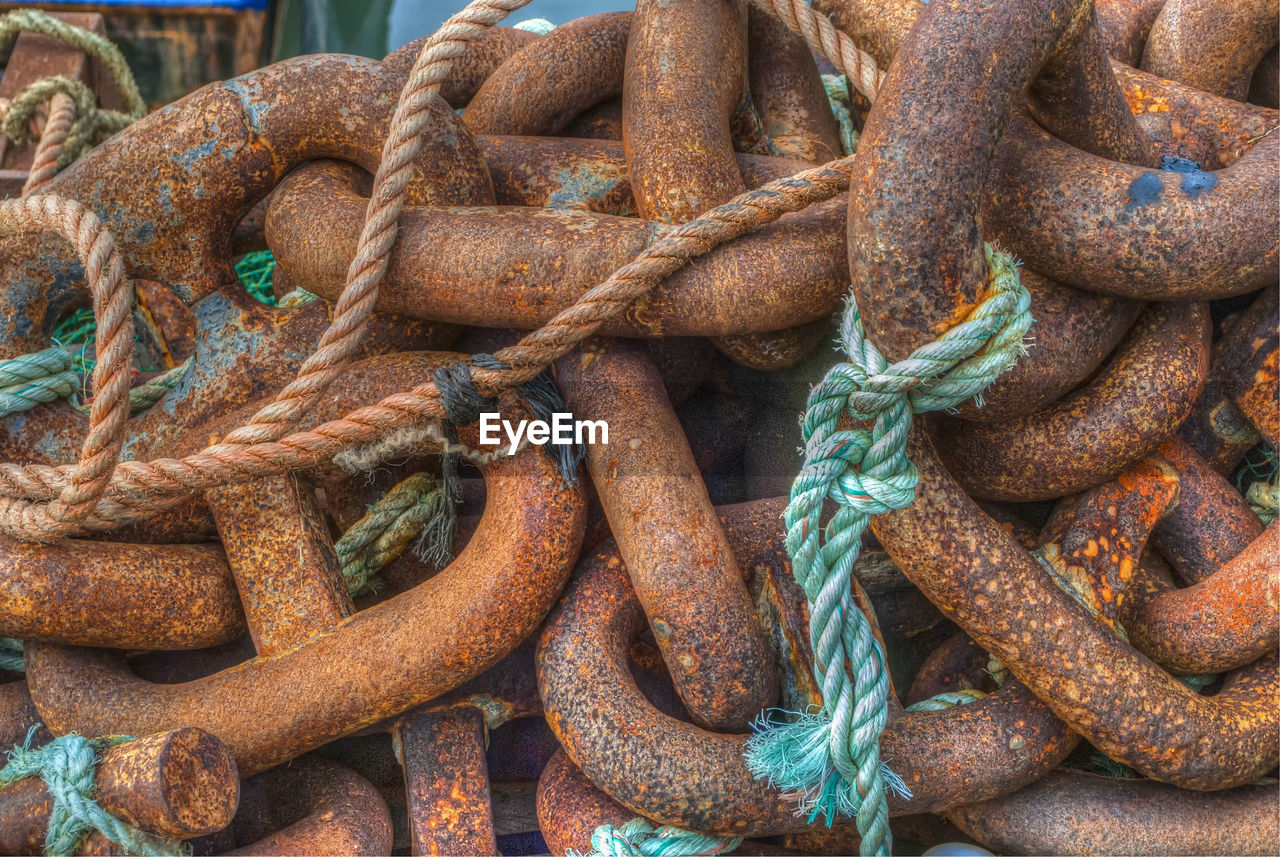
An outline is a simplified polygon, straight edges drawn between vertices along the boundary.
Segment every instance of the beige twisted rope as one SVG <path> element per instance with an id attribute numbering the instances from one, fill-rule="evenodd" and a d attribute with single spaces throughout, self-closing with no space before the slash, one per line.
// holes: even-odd
<path id="1" fill-rule="evenodd" d="M 68 240 L 84 266 L 98 322 L 98 362 L 92 375 L 96 394 L 90 414 L 90 427 L 77 464 L 67 470 L 65 487 L 51 501 L 39 504 L 10 497 L 0 498 L 0 521 L 6 531 L 39 541 L 52 540 L 75 532 L 96 506 L 108 486 L 123 443 L 123 429 L 128 417 L 128 396 L 133 337 L 131 293 L 114 239 L 95 214 L 77 202 L 52 195 L 38 195 L 0 202 L 0 228 L 9 231 L 55 231 Z"/>
<path id="2" fill-rule="evenodd" d="M 806 44 L 826 57 L 838 69 L 843 72 L 854 87 L 869 100 L 874 100 L 885 76 L 871 56 L 857 48 L 848 36 L 836 28 L 826 16 L 813 10 L 802 0 L 749 0 L 751 5 L 775 18 L 804 39 Z"/>
<path id="3" fill-rule="evenodd" d="M 117 462 L 96 509 L 84 510 L 80 500 L 74 520 L 90 530 L 109 529 L 149 517 L 180 502 L 187 493 L 321 463 L 349 447 L 367 444 L 391 430 L 445 417 L 436 386 L 429 382 L 306 431 L 287 434 L 288 429 L 312 405 L 353 356 L 367 326 L 388 261 L 422 129 L 429 120 L 428 107 L 452 65 L 482 33 L 530 0 L 476 0 L 450 19 L 424 44 L 396 106 L 356 253 L 332 321 L 315 352 L 286 387 L 248 423 L 218 443 L 186 458 Z M 745 193 L 672 231 L 539 329 L 494 355 L 511 369 L 472 368 L 472 380 L 484 395 L 495 395 L 532 378 L 674 272 L 720 244 L 847 189 L 852 157 L 798 173 Z M 36 509 L 53 508 L 82 477 L 89 455 L 73 466 L 0 465 L 0 526 L 2 530 L 26 537 L 49 538 L 56 534 L 33 523 Z M 873 91 L 881 76 L 873 63 L 822 16 L 795 0 L 751 0 L 778 17 L 816 49 L 824 52 L 853 80 Z M 117 453 L 124 424 L 115 428 Z"/>
<path id="4" fill-rule="evenodd" d="M 64 150 L 67 140 L 76 117 L 76 105 L 70 96 L 62 92 L 57 92 L 50 101 L 49 114 L 35 152 L 28 176 L 20 194 L 25 197 L 37 190 L 54 177 L 58 170 L 58 162 Z"/>

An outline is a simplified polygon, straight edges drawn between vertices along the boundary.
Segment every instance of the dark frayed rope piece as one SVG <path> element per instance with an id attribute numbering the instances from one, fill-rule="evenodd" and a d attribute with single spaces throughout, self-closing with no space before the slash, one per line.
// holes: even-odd
<path id="1" fill-rule="evenodd" d="M 459 361 L 446 368 L 437 368 L 432 375 L 441 396 L 441 402 L 452 426 L 466 425 L 476 421 L 482 412 L 496 410 L 496 400 L 481 395 L 476 389 L 471 378 L 471 366 L 487 369 L 510 369 L 510 365 L 490 354 L 478 353 L 472 356 L 471 364 Z M 532 380 L 515 388 L 517 393 L 538 419 L 551 424 L 555 413 L 568 413 L 568 406 L 549 372 L 545 370 Z M 567 445 L 550 445 L 549 450 L 562 477 L 570 485 L 576 484 L 578 468 L 585 456 L 585 450 L 575 442 Z M 451 442 L 457 442 L 456 433 L 450 435 Z M 448 491 L 449 480 L 446 475 L 445 483 Z"/>

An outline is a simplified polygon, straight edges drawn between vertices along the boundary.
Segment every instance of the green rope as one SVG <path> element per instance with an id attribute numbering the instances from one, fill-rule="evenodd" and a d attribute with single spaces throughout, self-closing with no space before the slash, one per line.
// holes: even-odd
<path id="1" fill-rule="evenodd" d="M 0 787 L 31 777 L 42 778 L 53 801 L 44 849 L 46 855 L 68 855 L 76 853 L 85 836 L 95 829 L 128 854 L 167 856 L 190 853 L 182 843 L 157 837 L 130 826 L 105 811 L 95 800 L 96 784 L 95 780 L 99 754 L 108 748 L 133 739 L 121 736 L 89 740 L 73 733 L 59 737 L 40 748 L 32 749 L 33 727 L 22 746 L 17 746 L 10 752 L 8 764 L 0 771 Z"/>
<path id="2" fill-rule="evenodd" d="M 187 370 L 192 364 L 194 358 L 189 358 L 181 364 L 160 374 L 129 390 L 129 415 L 133 416 L 145 411 L 161 400 L 171 390 L 179 384 Z M 90 402 L 73 403 L 74 408 L 88 414 L 92 407 Z"/>
<path id="3" fill-rule="evenodd" d="M 824 701 L 820 711 L 796 715 L 790 724 L 762 719 L 747 746 L 747 761 L 753 772 L 782 791 L 800 794 L 800 808 L 831 823 L 837 815 L 856 816 L 863 854 L 888 854 L 891 848 L 887 803 L 888 788 L 909 797 L 905 784 L 880 762 L 879 738 L 886 723 L 889 685 L 883 652 L 851 592 L 850 579 L 865 529 L 874 515 L 906 507 L 912 501 L 919 474 L 905 454 L 913 414 L 952 407 L 979 394 L 1026 351 L 1022 340 L 1032 321 L 1029 295 L 1020 284 L 1015 261 L 989 246 L 985 249 L 991 284 L 988 295 L 968 319 L 892 367 L 865 335 L 856 303 L 851 295 L 842 322 L 842 344 L 850 360 L 835 365 L 811 393 L 802 424 L 806 459 L 793 486 L 785 520 L 793 574 L 806 593 L 815 674 Z M 839 509 L 824 529 L 819 522 L 825 500 L 834 499 Z M 842 415 L 859 424 L 874 419 L 873 427 L 839 428 Z"/>
<path id="4" fill-rule="evenodd" d="M 25 672 L 25 664 L 23 654 L 23 644 L 21 640 L 5 637 L 0 637 L 0 669 L 16 672 Z"/>
<path id="5" fill-rule="evenodd" d="M 830 108 L 838 124 L 840 141 L 843 155 L 848 156 L 854 154 L 858 146 L 859 135 L 854 123 L 851 110 L 852 104 L 846 75 L 824 74 L 821 78 L 829 102 Z"/>
<path id="6" fill-rule="evenodd" d="M 0 418 L 29 410 L 39 404 L 53 401 L 61 397 L 74 395 L 80 388 L 80 377 L 73 371 L 71 355 L 64 348 L 52 347 L 42 351 L 23 355 L 0 362 Z"/>
<path id="7" fill-rule="evenodd" d="M 17 144 L 24 146 L 38 141 L 31 129 L 31 120 L 38 108 L 60 92 L 69 96 L 75 105 L 75 117 L 72 121 L 66 141 L 57 161 L 58 170 L 67 167 L 91 148 L 129 125 L 138 118 L 118 111 L 98 108 L 95 94 L 85 83 L 70 77 L 61 75 L 45 77 L 27 86 L 14 98 L 4 116 L 0 129 Z"/>
<path id="8" fill-rule="evenodd" d="M 19 146 L 38 142 L 30 129 L 31 119 L 37 109 L 59 91 L 67 94 L 76 105 L 76 115 L 58 162 L 59 169 L 67 166 L 91 147 L 145 115 L 146 107 L 132 73 L 119 49 L 108 39 L 34 9 L 16 9 L 0 17 L 0 44 L 6 43 L 24 31 L 35 32 L 55 39 L 98 60 L 110 75 L 125 104 L 126 112 L 98 108 L 96 97 L 83 82 L 64 76 L 54 76 L 43 78 L 29 85 L 13 99 L 0 124 L 0 130 Z"/>
<path id="9" fill-rule="evenodd" d="M 1249 450 L 1236 472 L 1235 485 L 1264 525 L 1268 526 L 1275 521 L 1280 511 L 1280 458 L 1267 444 L 1262 443 Z"/>
<path id="10" fill-rule="evenodd" d="M 276 266 L 276 261 L 271 251 L 267 250 L 246 254 L 235 265 L 236 272 L 241 282 L 252 297 L 266 305 L 277 305 L 284 308 L 296 307 L 320 299 L 305 289 L 296 288 L 277 300 L 274 294 L 274 273 Z"/>
<path id="11" fill-rule="evenodd" d="M 906 710 L 912 712 L 925 712 L 943 710 L 953 707 L 967 704 L 985 698 L 987 694 L 981 690 L 969 688 L 960 690 L 943 692 L 908 706 Z"/>
<path id="12" fill-rule="evenodd" d="M 601 825 L 593 832 L 591 842 L 593 850 L 587 857 L 697 857 L 730 853 L 741 844 L 743 838 L 711 836 L 670 826 L 656 826 L 647 819 L 638 817 L 619 826 Z M 577 852 L 569 851 L 570 857 L 582 857 Z"/>
<path id="13" fill-rule="evenodd" d="M 440 567 L 447 563 L 453 532 L 452 504 L 446 502 L 444 489 L 429 473 L 419 473 L 402 480 L 370 507 L 366 515 L 350 527 L 333 546 L 351 595 L 361 594 L 373 588 L 373 576 L 402 553 L 412 539 L 419 537 L 418 554 Z"/>
<path id="14" fill-rule="evenodd" d="M 250 295 L 260 302 L 269 305 L 277 305 L 273 290 L 273 281 L 276 262 L 270 250 L 247 253 L 235 265 L 236 274 Z"/>

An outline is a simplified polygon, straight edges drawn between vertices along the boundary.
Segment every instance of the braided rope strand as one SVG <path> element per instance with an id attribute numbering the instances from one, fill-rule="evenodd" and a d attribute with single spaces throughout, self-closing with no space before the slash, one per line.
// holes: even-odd
<path id="1" fill-rule="evenodd" d="M 856 301 L 850 296 L 841 324 L 841 345 L 849 359 L 834 366 L 812 391 L 801 426 L 805 444 L 804 464 L 793 486 L 784 524 L 795 577 L 806 593 L 814 668 L 823 696 L 822 709 L 785 724 L 762 723 L 748 744 L 747 759 L 753 773 L 796 795 L 801 810 L 831 821 L 838 815 L 855 815 L 863 854 L 888 854 L 891 849 L 887 802 L 889 788 L 909 797 L 903 783 L 881 764 L 878 743 L 887 718 L 888 679 L 883 652 L 868 620 L 851 593 L 852 567 L 860 552 L 862 535 L 873 516 L 910 505 L 919 476 L 905 452 L 913 414 L 953 406 L 979 393 L 1024 353 L 1023 338 L 1031 323 L 1029 295 L 1019 281 L 1014 260 L 988 247 L 985 252 L 991 276 L 986 297 L 965 321 L 891 366 L 865 334 Z M 819 522 L 825 500 L 834 500 L 839 509 L 824 529 Z M 852 419 L 854 428 L 840 428 L 842 418 Z"/>
<path id="2" fill-rule="evenodd" d="M 0 527 L 16 536 L 45 541 L 69 535 L 93 511 L 110 482 L 123 442 L 123 429 L 128 416 L 128 395 L 133 337 L 131 290 L 125 280 L 121 260 L 113 237 L 93 212 L 75 201 L 45 194 L 0 202 L 0 228 L 8 230 L 55 230 L 70 242 L 84 266 L 93 301 L 95 317 L 99 320 L 98 356 L 93 378 L 96 393 L 90 414 L 90 429 L 82 446 L 79 463 L 68 470 L 66 486 L 49 503 L 36 505 L 26 500 L 0 498 Z"/>
<path id="3" fill-rule="evenodd" d="M 0 44 L 4 44 L 24 31 L 34 32 L 57 40 L 100 61 L 107 70 L 124 102 L 126 111 L 136 119 L 146 114 L 146 106 L 130 69 L 118 47 L 105 37 L 68 23 L 39 10 L 31 9 L 17 9 L 0 16 Z"/>

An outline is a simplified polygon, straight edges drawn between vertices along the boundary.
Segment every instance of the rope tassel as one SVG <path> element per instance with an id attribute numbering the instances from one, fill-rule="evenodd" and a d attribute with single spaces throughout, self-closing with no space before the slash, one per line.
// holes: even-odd
<path id="1" fill-rule="evenodd" d="M 856 816 L 863 854 L 888 854 L 891 849 L 887 801 L 889 790 L 910 798 L 904 783 L 880 761 L 879 739 L 887 720 L 889 683 L 884 654 L 868 619 L 852 598 L 851 577 L 863 535 L 873 516 L 911 504 L 919 475 L 905 453 L 914 413 L 946 409 L 977 396 L 1026 352 L 1023 339 L 1032 322 L 1029 295 L 1021 284 L 1012 258 L 987 246 L 988 294 L 967 320 L 892 366 L 865 335 L 856 302 L 850 296 L 841 324 L 841 347 L 850 359 L 834 366 L 812 391 L 802 423 L 806 455 L 785 514 L 787 545 L 796 579 L 806 593 L 814 673 L 823 697 L 821 710 L 793 715 L 793 722 L 762 719 L 747 746 L 747 762 L 754 774 L 795 797 L 800 811 L 833 823 L 837 816 Z M 839 508 L 824 529 L 819 522 L 825 500 L 832 499 Z M 839 428 L 844 415 L 860 428 Z"/>

